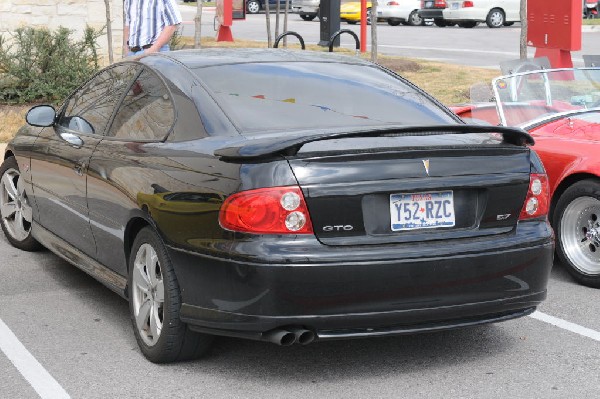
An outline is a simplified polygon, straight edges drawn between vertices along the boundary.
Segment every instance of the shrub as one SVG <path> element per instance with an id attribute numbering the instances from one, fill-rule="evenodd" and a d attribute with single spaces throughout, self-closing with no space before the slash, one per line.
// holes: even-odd
<path id="1" fill-rule="evenodd" d="M 39 29 L 24 27 L 16 30 L 10 41 L 0 34 L 0 102 L 11 103 L 21 103 L 42 101 L 56 103 L 62 101 L 71 91 L 82 83 L 93 73 L 98 70 L 97 40 L 103 30 L 96 30 L 90 27 L 86 28 L 83 38 L 79 40 L 72 39 L 72 30 L 62 27 L 53 32 L 45 28 Z"/>

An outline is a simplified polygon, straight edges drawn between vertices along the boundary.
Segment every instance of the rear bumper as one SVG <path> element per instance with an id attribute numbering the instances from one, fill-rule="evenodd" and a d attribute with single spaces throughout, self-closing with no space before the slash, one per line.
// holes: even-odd
<path id="1" fill-rule="evenodd" d="M 343 21 L 347 22 L 348 21 L 359 21 L 361 20 L 361 16 L 360 12 L 350 12 L 348 13 L 341 13 L 340 16 L 340 20 Z"/>
<path id="2" fill-rule="evenodd" d="M 398 7 L 388 6 L 381 6 L 377 8 L 377 14 L 378 18 L 385 19 L 395 19 L 403 21 L 407 20 L 409 15 L 407 14 L 405 10 L 398 9 Z"/>
<path id="3" fill-rule="evenodd" d="M 420 9 L 419 11 L 418 9 L 418 14 L 421 18 L 430 19 L 443 19 L 443 9 Z"/>
<path id="4" fill-rule="evenodd" d="M 471 22 L 469 21 L 481 22 L 486 20 L 487 14 L 482 14 L 480 11 L 470 8 L 456 10 L 446 9 L 443 12 L 443 19 L 447 20 L 459 22 Z"/>
<path id="5" fill-rule="evenodd" d="M 194 331 L 213 335 L 226 336 L 258 340 L 268 340 L 267 335 L 271 331 L 301 328 L 313 331 L 317 340 L 328 340 L 351 339 L 415 334 L 429 332 L 434 332 L 500 322 L 510 320 L 529 315 L 535 311 L 535 306 L 501 313 L 494 313 L 472 316 L 462 315 L 456 318 L 439 320 L 428 322 L 408 324 L 404 321 L 403 323 L 394 323 L 373 327 L 364 327 L 371 324 L 365 324 L 357 327 L 327 328 L 314 329 L 309 318 L 296 321 L 289 320 L 283 325 L 280 319 L 273 329 L 250 330 L 234 329 L 236 330 L 208 327 L 203 324 L 190 324 L 195 319 L 187 317 L 198 310 L 186 306 L 181 309 L 187 315 L 181 318 L 189 324 L 190 328 Z"/>
<path id="6" fill-rule="evenodd" d="M 318 243 L 322 251 L 311 253 L 310 238 L 298 239 L 297 247 L 281 239 L 278 255 L 270 250 L 268 243 L 240 242 L 233 246 L 231 259 L 208 258 L 175 250 L 170 250 L 182 292 L 181 319 L 196 330 L 216 334 L 260 339 L 260 335 L 272 329 L 296 326 L 312 330 L 320 339 L 347 338 L 374 335 L 387 335 L 444 329 L 504 320 L 529 314 L 545 298 L 547 283 L 552 265 L 554 248 L 552 233 L 547 223 L 529 223 L 516 238 L 496 238 L 496 245 L 510 248 L 493 250 L 481 244 L 478 250 L 463 251 L 459 245 L 454 245 L 454 254 L 440 254 L 445 250 L 441 247 L 437 256 L 404 257 L 408 252 L 401 251 L 398 245 L 382 246 L 378 249 L 344 248 L 328 248 Z M 265 259 L 284 260 L 287 251 L 287 262 L 267 263 Z M 371 251 L 370 260 L 360 259 L 366 251 Z M 535 237 L 537 242 L 528 244 L 527 238 Z M 426 245 L 418 244 L 424 248 L 422 253 L 427 254 Z M 254 260 L 249 260 L 249 253 L 254 253 Z"/>
<path id="7" fill-rule="evenodd" d="M 295 13 L 305 15 L 303 14 L 310 15 L 317 15 L 318 13 L 319 8 L 318 4 L 315 6 L 293 6 L 291 7 L 293 12 Z"/>

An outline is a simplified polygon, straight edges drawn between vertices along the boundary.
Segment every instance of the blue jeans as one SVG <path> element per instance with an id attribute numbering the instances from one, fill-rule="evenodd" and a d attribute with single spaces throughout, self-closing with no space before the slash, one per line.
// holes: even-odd
<path id="1" fill-rule="evenodd" d="M 141 51 L 133 52 L 128 52 L 127 57 L 128 57 L 145 54 L 144 53 L 145 50 L 139 50 Z M 159 51 L 160 52 L 165 52 L 170 51 L 170 47 L 169 44 L 166 44 L 160 48 Z"/>

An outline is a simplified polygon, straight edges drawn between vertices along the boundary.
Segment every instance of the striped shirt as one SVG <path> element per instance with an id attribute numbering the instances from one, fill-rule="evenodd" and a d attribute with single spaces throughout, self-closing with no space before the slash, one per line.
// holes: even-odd
<path id="1" fill-rule="evenodd" d="M 147 45 L 153 44 L 166 26 L 175 25 L 182 23 L 182 17 L 176 4 L 175 0 L 124 0 L 125 22 L 125 26 L 129 26 L 129 32 L 128 45 L 131 47 L 141 47 Z"/>

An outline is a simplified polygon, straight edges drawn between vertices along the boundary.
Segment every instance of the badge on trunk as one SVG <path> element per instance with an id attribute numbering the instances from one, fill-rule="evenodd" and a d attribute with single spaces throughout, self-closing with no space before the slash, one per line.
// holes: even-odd
<path id="1" fill-rule="evenodd" d="M 427 174 L 429 177 L 429 168 L 430 162 L 427 158 L 427 160 L 422 160 L 424 166 Z"/>

